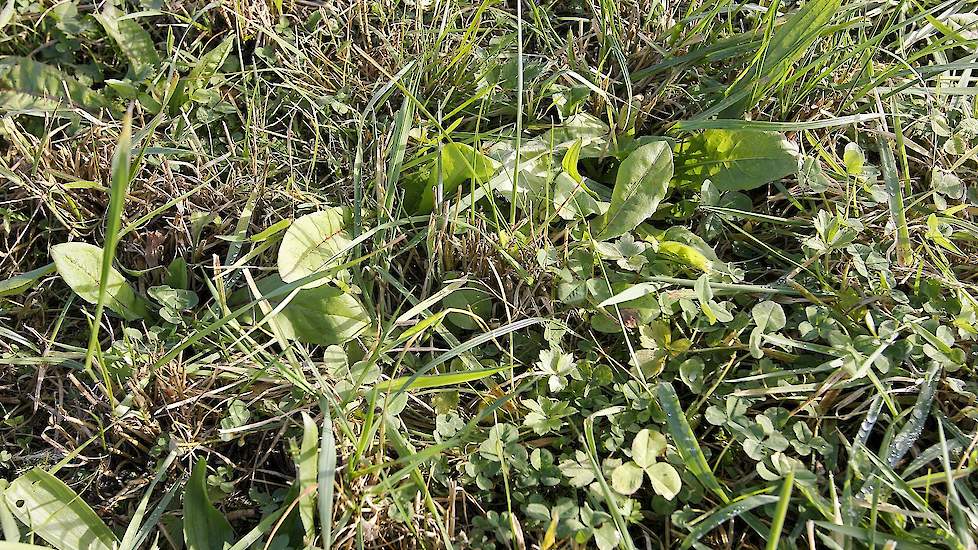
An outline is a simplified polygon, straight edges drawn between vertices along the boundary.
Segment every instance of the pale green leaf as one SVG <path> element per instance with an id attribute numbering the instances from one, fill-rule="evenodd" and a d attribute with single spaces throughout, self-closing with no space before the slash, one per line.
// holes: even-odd
<path id="1" fill-rule="evenodd" d="M 440 159 L 435 160 L 429 168 L 427 178 L 407 183 L 405 202 L 408 209 L 416 213 L 425 214 L 433 210 L 435 203 L 435 189 L 441 181 L 443 197 L 447 199 L 452 198 L 461 184 L 466 181 L 486 182 L 497 170 L 499 163 L 468 145 L 461 143 L 448 143 L 441 148 Z"/>
<path id="2" fill-rule="evenodd" d="M 351 241 L 345 229 L 350 224 L 350 214 L 347 208 L 335 207 L 300 217 L 291 224 L 281 242 L 277 259 L 279 274 L 284 282 L 289 283 L 342 263 L 342 253 L 349 245 Z M 321 278 L 308 286 L 316 286 L 328 283 L 328 278 Z"/>
<path id="3" fill-rule="evenodd" d="M 786 323 L 786 317 L 783 309 L 781 305 L 772 301 L 765 301 L 757 304 L 752 308 L 751 313 L 753 319 L 756 325 L 761 331 L 772 332 L 778 331 L 785 327 Z"/>
<path id="4" fill-rule="evenodd" d="M 673 466 L 665 462 L 660 462 L 650 465 L 646 470 L 651 482 L 653 490 L 667 500 L 672 500 L 678 493 L 681 488 L 681 479 L 678 473 Z"/>
<path id="5" fill-rule="evenodd" d="M 631 447 L 633 461 L 640 467 L 644 468 L 648 468 L 656 462 L 656 458 L 663 453 L 667 445 L 665 437 L 658 430 L 643 429 L 634 437 Z"/>
<path id="6" fill-rule="evenodd" d="M 99 285 L 103 251 L 99 246 L 78 242 L 70 242 L 52 246 L 51 255 L 58 273 L 79 297 L 92 304 L 97 304 L 99 297 Z M 115 268 L 110 268 L 107 278 L 105 306 L 127 320 L 139 319 L 145 315 L 144 305 L 124 277 Z"/>
<path id="7" fill-rule="evenodd" d="M 620 165 L 608 210 L 600 219 L 599 240 L 606 240 L 619 236 L 633 229 L 656 212 L 659 202 L 666 196 L 673 173 L 673 154 L 667 143 L 663 141 L 657 141 L 638 148 L 627 157 Z"/>
<path id="8" fill-rule="evenodd" d="M 707 179 L 711 180 L 719 191 L 748 190 L 756 188 L 791 174 L 797 170 L 797 149 L 779 133 L 753 130 L 724 130 L 719 129 L 705 131 L 678 144 L 675 151 L 676 165 L 676 183 L 681 187 L 699 189 Z"/>
<path id="9" fill-rule="evenodd" d="M 355 297 L 331 285 L 300 289 L 283 309 L 274 316 L 274 320 L 282 334 L 286 338 L 312 344 L 317 344 L 326 346 L 345 343 L 359 335 L 370 323 L 370 319 L 365 309 Z M 264 297 L 284 284 L 277 276 L 270 276 L 258 282 L 258 289 Z M 285 296 L 279 296 L 268 300 L 272 308 L 277 308 Z"/>
<path id="10" fill-rule="evenodd" d="M 12 513 L 35 534 L 59 550 L 112 550 L 118 542 L 115 536 L 92 509 L 79 495 L 61 481 L 46 471 L 34 468 L 13 481 L 3 494 L 7 504 Z"/>
<path id="11" fill-rule="evenodd" d="M 641 487 L 644 477 L 644 473 L 643 469 L 633 462 L 629 461 L 617 467 L 612 471 L 611 478 L 611 484 L 615 491 L 621 494 L 628 495 L 635 493 Z"/>
<path id="12" fill-rule="evenodd" d="M 234 536 L 230 523 L 214 506 L 208 498 L 206 481 L 207 469 L 205 459 L 200 459 L 195 465 L 185 487 L 183 511 L 183 522 L 184 540 L 188 550 L 220 550 L 224 548 L 226 543 L 233 543 Z"/>

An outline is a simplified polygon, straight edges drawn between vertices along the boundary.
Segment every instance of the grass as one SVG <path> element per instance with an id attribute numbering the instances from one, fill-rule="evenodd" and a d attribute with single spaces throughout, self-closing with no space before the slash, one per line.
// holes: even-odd
<path id="1" fill-rule="evenodd" d="M 0 11 L 0 548 L 377 548 L 976 548 L 976 396 L 975 181 L 978 135 L 973 89 L 978 27 L 969 4 L 954 1 L 842 2 L 522 2 L 451 0 L 178 4 L 153 0 L 109 4 L 9 0 Z"/>

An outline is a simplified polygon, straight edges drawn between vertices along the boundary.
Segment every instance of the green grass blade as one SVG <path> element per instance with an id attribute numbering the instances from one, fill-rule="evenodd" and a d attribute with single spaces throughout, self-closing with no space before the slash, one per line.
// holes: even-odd
<path id="1" fill-rule="evenodd" d="M 698 523 L 693 528 L 681 544 L 682 549 L 688 548 L 718 526 L 731 520 L 750 510 L 779 501 L 778 497 L 771 495 L 755 495 L 736 500 L 714 512 Z"/>
<path id="2" fill-rule="evenodd" d="M 729 503 L 730 499 L 726 492 L 720 484 L 706 460 L 695 435 L 690 427 L 675 390 L 670 382 L 661 382 L 656 387 L 654 391 L 659 404 L 666 415 L 666 423 L 668 431 L 675 441 L 677 449 L 686 467 L 704 486 L 715 494 L 725 503 Z"/>
<path id="3" fill-rule="evenodd" d="M 411 376 L 402 377 L 379 383 L 375 386 L 380 392 L 393 391 L 400 392 L 449 386 L 453 386 L 481 379 L 509 370 L 509 366 L 483 369 L 474 371 L 446 373 L 442 374 L 420 376 L 412 378 Z"/>
<path id="4" fill-rule="evenodd" d="M 321 534 L 321 544 L 326 548 L 332 548 L 332 533 L 334 509 L 334 483 L 337 459 L 336 446 L 331 419 L 330 407 L 326 401 L 320 401 L 320 408 L 323 414 L 323 423 L 321 432 L 320 445 L 317 469 L 318 500 L 317 500 Z"/>
<path id="5" fill-rule="evenodd" d="M 130 164 L 132 128 L 132 105 L 124 116 L 120 134 L 111 164 L 111 185 L 109 206 L 106 218 L 105 239 L 101 263 L 100 280 L 95 316 L 92 325 L 85 362 L 85 370 L 90 372 L 93 359 L 98 347 L 98 335 L 107 296 L 107 288 L 120 233 L 122 213 L 131 177 Z M 110 379 L 101 364 L 103 371 L 103 381 L 111 403 L 113 399 Z"/>
<path id="6" fill-rule="evenodd" d="M 780 542 L 781 535 L 790 504 L 791 495 L 794 485 L 795 476 L 793 469 L 786 474 L 775 512 L 766 546 L 766 550 L 777 550 Z"/>

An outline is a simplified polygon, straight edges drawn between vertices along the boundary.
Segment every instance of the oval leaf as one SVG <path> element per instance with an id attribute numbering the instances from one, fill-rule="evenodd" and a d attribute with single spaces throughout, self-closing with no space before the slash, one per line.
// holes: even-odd
<path id="1" fill-rule="evenodd" d="M 443 146 L 440 153 L 440 158 L 434 161 L 426 178 L 419 180 L 406 180 L 405 201 L 407 208 L 419 214 L 431 213 L 435 205 L 434 191 L 441 179 L 443 197 L 451 198 L 462 183 L 469 180 L 485 183 L 497 170 L 499 163 L 469 145 L 462 143 L 450 143 Z"/>
<path id="2" fill-rule="evenodd" d="M 639 467 L 646 468 L 652 466 L 655 462 L 657 457 L 666 449 L 666 439 L 659 431 L 655 430 L 643 429 L 635 437 L 631 445 L 632 458 Z"/>
<path id="3" fill-rule="evenodd" d="M 620 164 L 608 211 L 601 219 L 602 229 L 599 234 L 599 240 L 607 240 L 621 235 L 633 229 L 656 212 L 659 203 L 666 195 L 670 181 L 673 175 L 673 156 L 669 145 L 662 140 L 639 147 Z"/>
<path id="4" fill-rule="evenodd" d="M 341 253 L 351 242 L 348 235 L 344 230 L 349 221 L 349 213 L 345 208 L 336 207 L 302 216 L 293 222 L 283 238 L 278 255 L 278 270 L 283 281 L 289 283 L 339 264 L 342 260 Z M 310 288 L 328 283 L 328 277 L 309 284 Z"/>
<path id="5" fill-rule="evenodd" d="M 99 286 L 103 249 L 94 245 L 78 242 L 55 244 L 50 250 L 57 272 L 78 296 L 92 304 L 97 304 L 99 296 Z M 121 274 L 115 268 L 110 268 L 107 281 L 105 306 L 127 320 L 134 320 L 144 316 L 144 308 L 142 303 L 137 297 L 133 289 Z"/>
<path id="6" fill-rule="evenodd" d="M 3 495 L 11 512 L 34 533 L 59 550 L 112 550 L 118 544 L 115 536 L 92 509 L 68 486 L 46 471 L 34 468 L 15 480 L 4 490 Z"/>
<path id="7" fill-rule="evenodd" d="M 332 285 L 301 289 L 284 308 L 275 316 L 275 320 L 284 337 L 307 343 L 327 346 L 342 344 L 358 336 L 371 322 L 365 309 L 355 297 Z M 258 287 L 263 296 L 267 295 L 284 283 L 277 277 L 272 276 L 264 279 L 258 283 Z M 279 306 L 284 296 L 267 300 L 273 308 Z"/>
<path id="8" fill-rule="evenodd" d="M 668 500 L 672 500 L 680 490 L 681 486 L 681 479 L 678 473 L 672 465 L 664 462 L 659 462 L 649 466 L 646 470 L 651 482 L 652 486 L 656 493 Z"/>
<path id="9" fill-rule="evenodd" d="M 633 462 L 627 462 L 614 469 L 611 476 L 612 482 L 612 486 L 617 492 L 626 495 L 634 494 L 641 486 L 643 479 L 643 470 Z"/>
<path id="10" fill-rule="evenodd" d="M 225 544 L 233 542 L 234 535 L 230 523 L 214 506 L 208 498 L 206 480 L 207 469 L 205 459 L 200 459 L 195 465 L 185 487 L 183 513 L 183 526 L 185 542 L 188 550 L 215 550 L 225 548 Z"/>
<path id="11" fill-rule="evenodd" d="M 793 173 L 798 167 L 796 148 L 779 133 L 766 131 L 716 129 L 705 131 L 679 144 L 676 150 L 676 175 L 677 183 L 680 187 L 699 189 L 708 178 L 720 192 L 753 189 Z"/>

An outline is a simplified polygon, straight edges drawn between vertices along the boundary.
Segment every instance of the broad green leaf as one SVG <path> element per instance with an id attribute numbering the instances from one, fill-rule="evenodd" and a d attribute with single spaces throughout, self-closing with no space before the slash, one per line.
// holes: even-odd
<path id="1" fill-rule="evenodd" d="M 665 462 L 658 462 L 650 466 L 645 470 L 649 477 L 653 488 L 655 492 L 667 500 L 672 500 L 678 493 L 681 488 L 681 479 L 678 473 L 673 466 Z"/>
<path id="2" fill-rule="evenodd" d="M 220 68 L 224 63 L 231 50 L 236 36 L 232 32 L 226 39 L 209 51 L 201 56 L 193 66 L 189 75 L 180 79 L 169 103 L 171 109 L 177 109 L 188 102 L 197 90 L 205 87 L 210 79 Z"/>
<path id="3" fill-rule="evenodd" d="M 407 376 L 376 384 L 376 388 L 380 391 L 389 392 L 398 392 L 449 386 L 454 386 L 488 377 L 510 369 L 507 365 L 502 367 L 482 369 L 471 371 L 456 372 L 433 375 L 424 375 L 415 377 Z"/>
<path id="4" fill-rule="evenodd" d="M 582 181 L 575 180 L 567 171 L 559 173 L 554 181 L 553 198 L 554 209 L 561 218 L 567 220 L 582 219 L 590 215 L 599 214 L 607 209 L 607 203 L 600 202 L 593 197 L 591 192 Z"/>
<path id="5" fill-rule="evenodd" d="M 483 182 L 488 181 L 498 168 L 499 163 L 468 145 L 461 143 L 450 143 L 443 146 L 440 153 L 440 163 L 437 159 L 432 165 L 426 180 L 409 183 L 406 192 L 405 203 L 407 208 L 415 213 L 426 214 L 433 210 L 435 202 L 434 190 L 438 186 L 440 176 L 444 198 L 451 198 L 462 183 L 469 180 Z"/>
<path id="6" fill-rule="evenodd" d="M 77 295 L 87 302 L 94 304 L 98 303 L 100 274 L 102 263 L 103 249 L 94 245 L 78 242 L 70 242 L 52 246 L 51 255 L 58 273 Z M 105 306 L 127 320 L 139 319 L 145 315 L 145 306 L 125 279 L 115 268 L 110 268 L 107 279 Z"/>
<path id="7" fill-rule="evenodd" d="M 731 98 L 742 96 L 721 111 L 720 118 L 731 119 L 741 119 L 744 112 L 754 107 L 766 93 L 782 83 L 782 79 L 787 75 L 793 64 L 801 58 L 827 26 L 839 8 L 842 0 L 809 0 L 795 13 L 777 28 L 763 52 L 758 52 L 759 59 L 752 68 L 727 90 L 726 97 Z"/>
<path id="8" fill-rule="evenodd" d="M 845 146 L 843 160 L 847 173 L 851 175 L 862 175 L 865 164 L 865 155 L 857 143 L 851 142 Z"/>
<path id="9" fill-rule="evenodd" d="M 92 509 L 80 496 L 64 483 L 46 471 L 34 468 L 13 481 L 3 494 L 8 507 L 15 516 L 35 534 L 59 550 L 113 550 L 118 541 L 115 536 Z"/>
<path id="10" fill-rule="evenodd" d="M 8 278 L 0 281 L 0 297 L 15 295 L 22 293 L 34 286 L 40 279 L 55 272 L 56 268 L 54 262 L 43 267 Z"/>
<path id="11" fill-rule="evenodd" d="M 207 472 L 206 462 L 202 457 L 194 466 L 191 475 L 186 484 L 184 493 L 183 520 L 184 541 L 188 550 L 221 550 L 234 540 L 233 530 L 229 522 L 214 506 L 209 499 L 207 492 L 206 476 Z"/>
<path id="12" fill-rule="evenodd" d="M 442 302 L 445 307 L 468 311 L 487 321 L 492 311 L 491 295 L 481 290 L 472 288 L 461 288 L 444 297 Z M 447 315 L 447 320 L 461 329 L 474 330 L 481 328 L 477 320 L 466 314 L 456 312 L 452 312 Z"/>
<path id="13" fill-rule="evenodd" d="M 9 24 L 13 17 L 15 13 L 15 0 L 7 0 L 4 5 L 3 9 L 0 12 L 0 31 Z"/>
<path id="14" fill-rule="evenodd" d="M 323 285 L 312 288 L 302 288 L 274 318 L 283 337 L 307 343 L 327 346 L 344 343 L 358 336 L 370 323 L 370 319 L 366 311 L 356 298 L 332 285 Z M 258 289 L 264 297 L 283 285 L 282 281 L 276 276 L 270 276 L 258 282 Z M 268 300 L 272 308 L 277 307 L 286 296 L 279 296 Z"/>
<path id="15" fill-rule="evenodd" d="M 90 110 L 107 107 L 108 103 L 103 97 L 75 79 L 65 74 L 57 68 L 25 57 L 13 56 L 2 56 L 0 60 L 0 86 L 26 95 L 72 103 Z"/>
<path id="16" fill-rule="evenodd" d="M 350 223 L 350 214 L 347 208 L 335 207 L 300 217 L 291 224 L 281 242 L 278 254 L 278 270 L 282 280 L 287 283 L 298 280 L 343 262 L 341 252 L 348 247 L 351 241 L 345 229 Z M 309 285 L 314 286 L 328 284 L 328 278 L 323 278 Z"/>
<path id="17" fill-rule="evenodd" d="M 634 437 L 631 447 L 633 461 L 639 466 L 643 468 L 648 468 L 656 462 L 656 458 L 662 454 L 666 448 L 667 443 L 665 438 L 659 431 L 655 430 L 643 429 Z"/>
<path id="18" fill-rule="evenodd" d="M 148 76 L 149 71 L 158 63 L 160 59 L 151 36 L 139 23 L 135 18 L 122 18 L 124 14 L 120 14 L 111 1 L 106 3 L 102 13 L 95 17 L 101 23 L 107 34 L 117 45 L 122 53 L 128 60 L 132 73 L 138 77 Z"/>
<path id="19" fill-rule="evenodd" d="M 38 116 L 48 116 L 56 118 L 78 119 L 77 113 L 66 107 L 65 102 L 16 91 L 0 91 L 0 113 L 23 114 Z"/>
<path id="20" fill-rule="evenodd" d="M 600 302 L 597 307 L 601 308 L 605 308 L 639 299 L 656 292 L 662 286 L 655 283 L 639 283 L 632 285 L 626 285 L 624 289 L 614 294 Z"/>
<path id="21" fill-rule="evenodd" d="M 666 415 L 666 425 L 687 470 L 697 478 L 703 486 L 715 493 L 724 503 L 729 502 L 729 498 L 714 475 L 698 443 L 696 436 L 690 427 L 675 390 L 669 382 L 660 382 L 655 389 L 656 398 L 660 406 Z"/>
<path id="22" fill-rule="evenodd" d="M 656 253 L 665 255 L 674 260 L 682 264 L 704 272 L 709 272 L 712 266 L 712 262 L 697 249 L 689 245 L 674 241 L 660 241 Z"/>
<path id="23" fill-rule="evenodd" d="M 611 478 L 611 485 L 619 494 L 628 495 L 635 493 L 641 487 L 644 476 L 644 470 L 633 462 L 629 461 L 617 467 L 612 471 Z"/>
<path id="24" fill-rule="evenodd" d="M 772 332 L 778 331 L 785 327 L 786 323 L 786 317 L 783 309 L 781 305 L 772 301 L 765 301 L 757 304 L 752 308 L 751 313 L 753 319 L 756 325 L 761 331 Z"/>
<path id="25" fill-rule="evenodd" d="M 235 34 L 231 33 L 219 44 L 200 57 L 188 76 L 188 79 L 194 82 L 210 79 L 223 65 L 229 54 L 236 38 Z"/>
<path id="26" fill-rule="evenodd" d="M 675 149 L 677 186 L 699 190 L 708 178 L 720 192 L 753 189 L 793 173 L 797 168 L 797 149 L 779 133 L 753 130 L 707 130 L 678 144 Z"/>
<path id="27" fill-rule="evenodd" d="M 620 164 L 608 211 L 600 219 L 599 240 L 606 240 L 619 236 L 633 229 L 655 212 L 660 201 L 666 196 L 673 173 L 673 156 L 668 144 L 662 140 L 639 147 Z"/>

